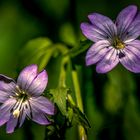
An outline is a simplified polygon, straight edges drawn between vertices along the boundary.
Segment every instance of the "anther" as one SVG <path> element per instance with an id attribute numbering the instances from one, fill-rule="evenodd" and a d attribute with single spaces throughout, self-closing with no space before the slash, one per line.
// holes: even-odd
<path id="1" fill-rule="evenodd" d="M 13 114 L 14 118 L 18 118 L 20 114 L 20 111 L 17 109 L 13 111 Z"/>

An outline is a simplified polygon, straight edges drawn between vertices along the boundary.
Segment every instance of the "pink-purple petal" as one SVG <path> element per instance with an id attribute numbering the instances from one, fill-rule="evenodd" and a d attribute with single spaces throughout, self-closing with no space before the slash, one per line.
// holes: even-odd
<path id="1" fill-rule="evenodd" d="M 0 91 L 3 91 L 10 92 L 14 91 L 16 85 L 14 80 L 13 79 L 1 74 L 0 75 Z"/>
<path id="2" fill-rule="evenodd" d="M 9 120 L 11 112 L 10 112 L 16 102 L 16 100 L 12 98 L 9 99 L 3 103 L 0 107 L 0 126 L 4 124 Z"/>
<path id="3" fill-rule="evenodd" d="M 132 41 L 128 43 L 127 44 L 125 49 L 132 52 L 134 54 L 138 57 L 140 58 L 140 41 L 139 40 L 135 40 L 133 41 Z"/>
<path id="4" fill-rule="evenodd" d="M 99 41 L 91 46 L 88 51 L 86 55 L 86 64 L 87 66 L 90 65 L 97 63 L 100 59 L 101 60 L 104 55 L 110 50 L 109 45 L 110 47 L 110 43 L 108 41 L 104 40 L 100 41 Z"/>
<path id="5" fill-rule="evenodd" d="M 33 64 L 33 65 L 28 66 L 23 69 L 19 75 L 18 80 L 17 78 L 17 83 L 22 89 L 27 90 L 30 85 L 34 79 L 37 75 L 37 65 Z"/>
<path id="6" fill-rule="evenodd" d="M 82 23 L 81 26 L 82 33 L 90 40 L 94 42 L 96 42 L 100 40 L 108 38 L 107 37 L 107 35 L 102 31 L 94 25 L 92 25 L 88 23 Z"/>
<path id="7" fill-rule="evenodd" d="M 31 108 L 30 103 L 31 102 L 27 101 L 23 103 L 23 107 L 24 115 L 29 117 L 30 118 L 31 118 L 31 114 L 32 112 Z M 21 118 L 21 126 L 22 124 L 24 122 L 25 118 L 23 118 L 25 117 Z M 23 121 L 23 122 L 22 122 L 22 121 Z"/>
<path id="8" fill-rule="evenodd" d="M 44 70 L 38 74 L 32 82 L 28 89 L 28 93 L 32 95 L 33 96 L 40 96 L 38 95 L 42 94 L 46 87 L 48 82 L 48 76 L 46 70 Z"/>
<path id="9" fill-rule="evenodd" d="M 127 30 L 127 32 L 125 33 L 123 38 L 124 42 L 129 42 L 135 39 L 140 36 L 140 12 L 139 12 L 136 17 Z"/>
<path id="10" fill-rule="evenodd" d="M 50 115 L 54 115 L 55 113 L 55 107 L 53 103 L 46 98 L 42 96 L 36 98 L 32 97 L 30 100 L 30 102 L 33 108 L 35 107 L 36 108 L 42 112 L 47 114 Z"/>
<path id="11" fill-rule="evenodd" d="M 16 85 L 15 81 L 11 78 L 8 77 L 1 74 L 0 75 L 0 103 L 2 103 L 6 101 L 10 96 L 14 95 L 14 93 Z"/>
<path id="12" fill-rule="evenodd" d="M 140 71 L 140 57 L 136 56 L 140 54 L 137 54 L 137 55 L 130 50 L 128 49 L 124 49 L 125 55 L 125 57 L 121 58 L 120 61 L 123 66 L 130 71 L 135 73 L 139 73 Z"/>
<path id="13" fill-rule="evenodd" d="M 135 48 L 139 50 L 140 50 L 140 40 L 135 40 L 133 41 L 132 41 L 126 44 L 127 45 L 126 48 L 129 47 L 132 49 Z"/>
<path id="14" fill-rule="evenodd" d="M 5 101 L 9 99 L 10 95 L 12 95 L 10 92 L 0 91 L 0 103 L 4 103 Z"/>
<path id="15" fill-rule="evenodd" d="M 9 119 L 10 118 L 10 114 L 9 110 L 2 111 L 0 110 L 1 111 L 0 118 L 0 126 L 1 126 L 6 123 Z"/>
<path id="16" fill-rule="evenodd" d="M 51 123 L 47 118 L 45 114 L 39 110 L 38 111 L 38 107 L 37 109 L 36 107 L 31 105 L 32 111 L 32 118 L 31 119 L 37 123 L 43 125 L 49 125 Z"/>
<path id="17" fill-rule="evenodd" d="M 25 104 L 24 106 L 25 103 L 25 101 L 22 105 L 20 111 L 21 109 L 19 119 L 19 127 L 21 127 L 25 120 L 26 116 L 26 111 L 24 110 Z"/>
<path id="18" fill-rule="evenodd" d="M 119 14 L 116 20 L 116 24 L 118 31 L 118 32 L 120 35 L 121 37 L 123 32 L 124 33 L 125 33 L 129 26 L 133 21 L 137 13 L 137 7 L 133 5 L 131 5 L 127 7 L 122 10 Z"/>
<path id="19" fill-rule="evenodd" d="M 110 51 L 110 52 L 107 53 L 104 57 L 105 58 L 101 58 L 103 59 L 97 63 L 96 70 L 98 73 L 106 73 L 113 69 L 119 62 L 118 55 L 117 54 L 117 50 L 112 48 Z"/>
<path id="20" fill-rule="evenodd" d="M 22 114 L 19 119 L 19 126 L 20 128 L 23 124 L 25 120 L 26 116 L 25 112 L 23 110 Z"/>
<path id="21" fill-rule="evenodd" d="M 11 114 L 10 118 L 7 123 L 6 128 L 6 132 L 9 133 L 13 133 L 15 128 L 16 127 L 18 122 L 18 118 L 14 118 L 13 114 L 12 116 Z"/>
<path id="22" fill-rule="evenodd" d="M 89 20 L 90 18 L 91 23 L 97 27 L 105 34 L 109 37 L 114 36 L 117 34 L 117 30 L 116 26 L 111 19 L 105 16 L 98 13 L 93 13 L 89 15 L 88 16 Z"/>

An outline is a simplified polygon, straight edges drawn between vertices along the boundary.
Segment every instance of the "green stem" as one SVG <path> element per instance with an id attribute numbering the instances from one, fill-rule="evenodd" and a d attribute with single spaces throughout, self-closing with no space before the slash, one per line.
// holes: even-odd
<path id="1" fill-rule="evenodd" d="M 79 82 L 78 75 L 76 70 L 73 70 L 72 73 L 73 82 L 75 91 L 77 105 L 79 109 L 83 112 L 84 110 L 83 109 L 83 105 L 82 100 L 80 87 Z M 87 137 L 86 132 L 83 126 L 81 125 L 78 126 L 79 132 L 79 134 L 80 140 L 87 140 Z"/>
<path id="2" fill-rule="evenodd" d="M 82 112 L 83 112 L 83 105 L 81 96 L 81 92 L 79 84 L 78 76 L 76 70 L 73 70 L 72 73 L 73 82 L 75 91 L 76 99 L 77 105 Z"/>
<path id="3" fill-rule="evenodd" d="M 66 82 L 65 84 L 66 80 L 65 82 L 66 78 L 66 73 L 65 66 L 67 63 L 69 59 L 68 57 L 63 57 L 61 63 L 61 67 L 59 79 L 59 83 L 58 87 L 66 87 Z"/>

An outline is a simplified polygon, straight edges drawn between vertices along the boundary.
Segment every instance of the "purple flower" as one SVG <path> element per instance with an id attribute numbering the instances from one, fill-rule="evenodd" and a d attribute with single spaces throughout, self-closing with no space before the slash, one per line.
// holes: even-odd
<path id="1" fill-rule="evenodd" d="M 119 62 L 127 69 L 132 72 L 136 73 L 140 72 L 140 41 L 136 39 L 140 36 L 140 12 L 138 11 L 136 6 L 132 5 L 130 5 L 121 11 L 118 16 L 115 22 L 113 24 L 113 21 L 107 17 L 97 13 L 93 13 L 88 16 L 89 19 L 91 23 L 82 23 L 81 26 L 82 31 L 85 36 L 92 41 L 96 43 L 92 45 L 88 51 L 86 55 L 86 65 L 91 65 L 97 63 L 96 70 L 99 73 L 105 73 L 113 69 Z"/>
<path id="2" fill-rule="evenodd" d="M 45 89 L 48 82 L 48 76 L 45 70 L 41 71 L 43 72 L 38 73 L 37 69 L 37 65 L 30 65 L 23 69 L 19 76 L 17 80 L 17 83 L 12 79 L 3 75 L 0 75 L 0 104 L 1 102 L 0 111 L 0 126 L 6 123 L 7 123 L 7 125 L 6 129 L 7 133 L 12 133 L 17 126 L 21 127 L 26 117 L 30 118 L 31 119 L 37 123 L 44 125 L 47 125 L 51 123 L 48 119 L 47 115 L 54 115 L 55 109 L 54 105 L 46 98 L 42 96 L 41 95 Z"/>

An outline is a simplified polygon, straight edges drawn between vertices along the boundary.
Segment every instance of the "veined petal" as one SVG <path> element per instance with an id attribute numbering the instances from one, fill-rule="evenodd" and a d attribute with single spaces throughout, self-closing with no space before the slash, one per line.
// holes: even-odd
<path id="1" fill-rule="evenodd" d="M 102 58 L 102 60 L 97 63 L 96 70 L 98 73 L 104 73 L 108 72 L 114 68 L 119 62 L 118 55 L 117 54 L 117 50 L 113 48 Z"/>
<path id="2" fill-rule="evenodd" d="M 44 70 L 38 74 L 32 82 L 28 89 L 28 93 L 34 96 L 40 96 L 38 95 L 42 94 L 46 87 L 48 82 L 48 76 L 46 70 Z"/>
<path id="3" fill-rule="evenodd" d="M 111 19 L 103 15 L 97 13 L 93 13 L 89 15 L 88 16 L 89 20 L 90 18 L 91 23 L 97 27 L 105 34 L 109 37 L 111 38 L 116 35 L 117 35 L 117 30 L 116 26 Z"/>
<path id="4" fill-rule="evenodd" d="M 16 84 L 14 80 L 13 79 L 1 74 L 0 75 L 0 91 L 8 92 L 6 93 L 9 94 L 11 93 L 12 95 L 12 93 L 15 89 Z"/>
<path id="5" fill-rule="evenodd" d="M 135 48 L 139 50 L 140 50 L 140 40 L 133 40 L 135 41 L 128 42 L 126 48 L 129 47 L 132 49 Z"/>
<path id="6" fill-rule="evenodd" d="M 0 92 L 1 90 L 4 91 L 9 92 L 10 90 L 10 92 L 14 90 L 16 85 L 14 80 L 13 79 L 1 74 L 0 75 Z"/>
<path id="7" fill-rule="evenodd" d="M 30 119 L 32 115 L 31 116 L 32 113 L 31 106 L 29 101 L 27 101 L 23 103 L 23 111 L 25 114 L 24 115 L 29 117 Z M 20 127 L 22 124 L 24 121 L 25 120 L 24 116 L 22 119 L 21 117 L 21 121 L 22 121 L 23 121 L 23 122 L 21 122 L 21 125 L 20 123 Z"/>
<path id="8" fill-rule="evenodd" d="M 8 99 L 8 98 L 14 94 L 14 91 L 16 86 L 15 82 L 12 78 L 6 77 L 8 76 L 2 75 L 0 73 L 0 103 L 2 103 Z"/>
<path id="9" fill-rule="evenodd" d="M 10 112 L 16 102 L 17 101 L 13 98 L 11 98 L 9 99 L 3 103 L 0 107 L 0 126 L 4 124 L 9 120 L 11 112 Z"/>
<path id="10" fill-rule="evenodd" d="M 122 57 L 120 60 L 121 64 L 127 69 L 132 72 L 137 73 L 139 73 L 140 71 L 140 57 L 137 56 L 140 54 L 139 52 L 139 54 L 135 54 L 133 51 L 135 50 L 132 50 L 132 51 L 126 48 L 124 48 L 125 57 Z"/>
<path id="11" fill-rule="evenodd" d="M 54 115 L 55 113 L 55 107 L 53 103 L 46 98 L 42 96 L 36 98 L 34 97 L 33 96 L 30 100 L 30 102 L 33 108 L 35 107 L 36 108 L 39 110 L 41 111 L 39 112 L 43 112 L 50 115 Z"/>
<path id="12" fill-rule="evenodd" d="M 101 60 L 104 55 L 110 50 L 109 45 L 110 47 L 110 43 L 108 41 L 104 40 L 100 41 L 99 41 L 91 46 L 88 51 L 86 55 L 86 65 L 91 65 L 96 63 L 100 60 Z"/>
<path id="13" fill-rule="evenodd" d="M 13 133 L 15 128 L 16 127 L 18 122 L 18 118 L 14 118 L 12 114 L 10 117 L 10 118 L 7 123 L 6 132 L 9 133 Z"/>
<path id="14" fill-rule="evenodd" d="M 27 90 L 30 85 L 37 75 L 37 65 L 33 65 L 35 64 L 28 66 L 23 69 L 19 75 L 18 80 L 17 78 L 17 83 L 22 89 Z"/>
<path id="15" fill-rule="evenodd" d="M 25 101 L 22 105 L 21 110 L 20 108 L 21 112 L 20 110 L 19 123 L 19 127 L 21 127 L 24 122 L 26 117 L 26 114 L 27 110 L 26 112 L 27 109 L 24 104 L 25 104 Z M 25 106 L 26 110 L 24 108 Z"/>
<path id="16" fill-rule="evenodd" d="M 32 118 L 31 119 L 37 123 L 41 124 L 42 125 L 49 125 L 51 122 L 47 119 L 46 115 L 41 111 L 37 109 L 39 108 L 35 108 L 37 107 L 31 105 L 32 113 Z"/>
<path id="17" fill-rule="evenodd" d="M 127 7 L 120 12 L 116 20 L 116 25 L 118 30 L 118 34 L 119 34 L 121 38 L 124 32 L 125 33 L 127 29 L 134 19 L 137 13 L 137 7 L 133 5 L 131 5 Z"/>
<path id="18" fill-rule="evenodd" d="M 33 112 L 33 115 L 32 120 L 37 123 L 43 125 L 48 125 L 52 123 L 49 121 L 48 120 L 44 114 L 42 113 L 37 113 Z"/>
<path id="19" fill-rule="evenodd" d="M 82 33 L 89 39 L 94 42 L 96 42 L 100 40 L 107 39 L 108 37 L 108 35 L 106 34 L 97 27 L 94 25 L 92 25 L 88 23 L 82 23 L 81 26 Z"/>
<path id="20" fill-rule="evenodd" d="M 10 96 L 11 94 L 12 96 L 12 93 L 3 91 L 0 91 L 0 103 L 4 103 L 7 99 L 8 101 L 8 99 Z"/>
<path id="21" fill-rule="evenodd" d="M 126 44 L 126 49 L 128 49 L 139 57 L 140 57 L 140 40 L 136 40 L 132 41 Z"/>
<path id="22" fill-rule="evenodd" d="M 140 36 L 140 12 L 138 12 L 135 19 L 134 20 L 129 27 L 124 35 L 124 37 L 122 38 L 125 43 L 130 42 Z"/>

